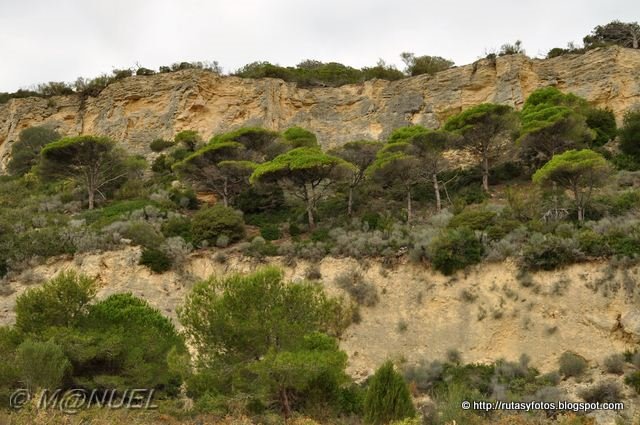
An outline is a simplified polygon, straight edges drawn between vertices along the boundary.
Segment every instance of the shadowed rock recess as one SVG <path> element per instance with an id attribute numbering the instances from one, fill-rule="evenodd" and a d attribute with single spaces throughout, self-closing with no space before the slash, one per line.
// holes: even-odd
<path id="1" fill-rule="evenodd" d="M 74 95 L 45 98 L 13 99 L 0 106 L 0 172 L 4 169 L 12 141 L 16 140 L 20 131 L 31 126 L 49 124 L 65 135 L 92 134 L 109 136 L 125 144 L 132 153 L 147 153 L 149 142 L 156 138 L 170 138 L 183 129 L 194 129 L 206 137 L 244 126 L 261 126 L 278 131 L 293 125 L 303 126 L 318 134 L 320 143 L 325 148 L 358 139 L 383 139 L 395 128 L 415 124 L 436 128 L 451 114 L 484 102 L 508 104 L 519 108 L 529 93 L 538 88 L 551 85 L 583 97 L 596 106 L 611 108 L 619 122 L 626 110 L 640 103 L 640 51 L 616 47 L 594 49 L 583 55 L 568 55 L 544 60 L 518 55 L 499 57 L 495 60 L 483 59 L 471 64 L 450 69 L 431 76 L 423 75 L 392 82 L 377 80 L 334 88 L 304 89 L 278 79 L 245 79 L 234 77 L 222 77 L 207 71 L 187 70 L 173 73 L 131 77 L 110 85 L 97 98 Z"/>

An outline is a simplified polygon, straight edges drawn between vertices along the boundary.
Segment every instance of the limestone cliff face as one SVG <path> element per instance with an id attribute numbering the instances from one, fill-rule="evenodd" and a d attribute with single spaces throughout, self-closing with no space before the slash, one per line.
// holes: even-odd
<path id="1" fill-rule="evenodd" d="M 136 153 L 148 153 L 148 143 L 156 137 L 170 138 L 183 129 L 197 130 L 206 137 L 243 126 L 259 126 L 279 130 L 294 125 L 304 126 L 317 133 L 322 145 L 326 147 L 361 138 L 382 139 L 395 128 L 413 123 L 436 128 L 451 114 L 483 102 L 495 102 L 520 107 L 529 93 L 537 88 L 551 85 L 586 98 L 595 105 L 611 108 L 620 120 L 624 112 L 640 103 L 640 51 L 615 47 L 590 51 L 583 55 L 569 55 L 547 60 L 531 59 L 520 55 L 501 57 L 495 61 L 485 60 L 441 72 L 434 76 L 419 76 L 392 82 L 377 80 L 334 88 L 304 89 L 277 79 L 243 79 L 235 77 L 221 77 L 205 71 L 186 70 L 174 73 L 132 77 L 110 85 L 97 97 L 84 99 L 76 95 L 44 99 L 38 98 L 14 99 L 0 106 L 0 172 L 7 160 L 11 143 L 23 128 L 49 123 L 65 135 L 92 134 L 109 136 L 126 144 L 129 151 Z"/>

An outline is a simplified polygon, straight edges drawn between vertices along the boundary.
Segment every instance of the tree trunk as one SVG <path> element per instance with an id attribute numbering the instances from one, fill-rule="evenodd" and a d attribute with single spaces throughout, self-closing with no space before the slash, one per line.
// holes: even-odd
<path id="1" fill-rule="evenodd" d="M 484 191 L 488 193 L 489 191 L 489 184 L 488 180 L 489 174 L 489 163 L 488 158 L 486 154 L 484 154 L 483 157 L 482 182 Z"/>
<path id="2" fill-rule="evenodd" d="M 314 230 L 315 228 L 315 223 L 312 208 L 310 204 L 308 202 L 307 208 L 308 222 L 310 230 Z"/>
<path id="3" fill-rule="evenodd" d="M 91 210 L 94 209 L 94 205 L 95 193 L 93 190 L 89 189 L 88 190 L 88 200 L 89 204 L 88 208 Z"/>
<path id="4" fill-rule="evenodd" d="M 435 194 L 436 200 L 436 208 L 437 212 L 441 212 L 441 199 L 439 189 L 439 183 L 438 181 L 437 174 L 433 174 L 432 178 L 433 180 L 433 186 Z"/>
<path id="5" fill-rule="evenodd" d="M 583 222 L 584 220 L 584 208 L 582 206 L 578 206 L 578 220 L 579 222 Z"/>
<path id="6" fill-rule="evenodd" d="M 348 216 L 352 216 L 352 212 L 353 194 L 353 187 L 351 187 L 349 188 L 348 199 Z"/>
<path id="7" fill-rule="evenodd" d="M 225 177 L 223 191 L 223 205 L 226 207 L 228 207 L 228 181 Z"/>
<path id="8" fill-rule="evenodd" d="M 283 413 L 285 417 L 285 419 L 290 417 L 291 413 L 291 409 L 288 397 L 286 388 L 280 388 L 280 397 L 283 410 Z"/>
<path id="9" fill-rule="evenodd" d="M 410 224 L 412 220 L 412 203 L 411 196 L 411 192 L 410 188 L 407 192 L 407 223 Z"/>
<path id="10" fill-rule="evenodd" d="M 304 187 L 304 197 L 306 202 L 306 206 L 308 218 L 309 229 L 311 230 L 315 229 L 315 222 L 313 214 L 313 188 L 309 188 L 306 184 Z"/>

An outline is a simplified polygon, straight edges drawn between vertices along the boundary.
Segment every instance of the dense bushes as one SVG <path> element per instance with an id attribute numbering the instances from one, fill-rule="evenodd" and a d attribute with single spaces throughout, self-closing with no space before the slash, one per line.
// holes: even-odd
<path id="1" fill-rule="evenodd" d="M 129 294 L 116 294 L 96 303 L 92 303 L 95 292 L 94 280 L 70 271 L 59 275 L 40 288 L 28 290 L 18 297 L 16 308 L 16 324 L 14 329 L 0 328 L 0 351 L 4 359 L 14 359 L 13 363 L 0 367 L 0 393 L 20 382 L 31 388 L 80 388 L 101 390 L 114 388 L 121 391 L 127 388 L 152 388 L 163 394 L 175 396 L 181 383 L 180 377 L 168 364 L 168 354 L 186 355 L 186 347 L 170 320 L 141 300 Z"/>
<path id="2" fill-rule="evenodd" d="M 521 263 L 523 268 L 534 270 L 552 270 L 565 265 L 571 264 L 582 259 L 582 255 L 578 248 L 577 243 L 572 239 L 563 238 L 553 235 L 544 235 L 535 233 L 529 237 L 529 242 L 524 246 L 521 259 Z"/>
<path id="3" fill-rule="evenodd" d="M 376 425 L 386 424 L 395 420 L 399 420 L 415 416 L 416 412 L 412 402 L 408 387 L 402 376 L 396 371 L 392 362 L 387 360 L 375 373 L 371 379 L 364 402 L 364 418 L 366 423 Z"/>
<path id="4" fill-rule="evenodd" d="M 231 402 L 235 396 L 246 394 L 254 402 L 265 403 L 273 399 L 288 417 L 292 410 L 302 407 L 304 402 L 330 402 L 337 397 L 339 387 L 345 380 L 346 355 L 340 351 L 335 341 L 328 334 L 338 335 L 344 327 L 342 307 L 338 300 L 327 298 L 320 287 L 306 283 L 284 283 L 281 270 L 267 268 L 246 276 L 235 275 L 222 279 L 212 279 L 198 284 L 187 298 L 178 315 L 185 328 L 185 333 L 199 353 L 195 375 L 192 371 L 187 381 L 189 393 L 201 401 L 222 394 Z"/>
<path id="5" fill-rule="evenodd" d="M 227 207 L 220 205 L 200 210 L 192 217 L 192 234 L 195 242 L 198 243 L 206 242 L 213 246 L 221 235 L 228 238 L 231 243 L 239 240 L 244 237 L 245 233 L 244 223 L 242 213 Z"/>
<path id="6" fill-rule="evenodd" d="M 472 230 L 465 228 L 461 228 L 446 231 L 433 241 L 429 248 L 432 263 L 434 268 L 446 275 L 451 275 L 456 271 L 477 263 L 481 261 L 484 251 L 484 246 Z"/>
<path id="7" fill-rule="evenodd" d="M 152 272 L 157 273 L 162 273 L 169 270 L 172 266 L 171 259 L 162 251 L 158 249 L 150 248 L 145 248 L 142 252 L 139 264 L 143 265 L 149 268 Z"/>

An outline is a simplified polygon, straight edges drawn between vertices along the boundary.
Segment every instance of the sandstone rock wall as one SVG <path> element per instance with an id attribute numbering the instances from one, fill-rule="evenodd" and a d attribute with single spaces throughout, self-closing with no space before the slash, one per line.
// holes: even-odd
<path id="1" fill-rule="evenodd" d="M 197 130 L 206 137 L 243 126 L 256 125 L 278 130 L 294 125 L 301 125 L 317 133 L 323 146 L 327 147 L 360 138 L 382 139 L 395 128 L 414 123 L 436 128 L 451 114 L 483 102 L 496 102 L 521 107 L 527 95 L 536 88 L 551 85 L 586 98 L 595 105 L 612 108 L 619 121 L 625 111 L 640 103 L 640 51 L 615 47 L 590 51 L 583 55 L 569 55 L 546 60 L 532 59 L 519 55 L 500 57 L 496 61 L 484 60 L 438 73 L 434 76 L 419 76 L 392 82 L 378 80 L 335 88 L 301 89 L 294 84 L 275 79 L 256 80 L 217 76 L 205 71 L 190 70 L 151 76 L 135 76 L 110 85 L 97 97 L 84 99 L 76 95 L 47 98 L 14 99 L 0 106 L 0 173 L 8 157 L 11 141 L 16 140 L 20 131 L 30 126 L 48 124 L 54 126 L 64 135 L 95 134 L 109 136 L 127 144 L 128 150 L 135 153 L 148 153 L 148 143 L 156 137 L 170 138 L 183 129 Z"/>

